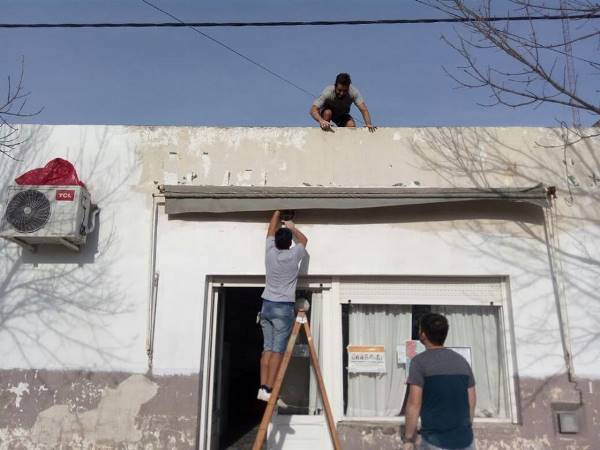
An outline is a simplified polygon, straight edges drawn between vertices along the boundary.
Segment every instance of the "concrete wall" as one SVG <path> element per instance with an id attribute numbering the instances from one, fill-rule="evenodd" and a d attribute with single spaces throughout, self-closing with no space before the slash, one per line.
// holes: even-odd
<path id="1" fill-rule="evenodd" d="M 203 308 L 206 275 L 263 275 L 263 246 L 267 214 L 167 217 L 160 208 L 156 254 L 160 274 L 153 372 L 148 372 L 145 348 L 152 207 L 152 194 L 161 183 L 279 186 L 407 186 L 466 187 L 527 186 L 541 182 L 559 187 L 559 198 L 549 215 L 523 205 L 476 204 L 469 207 L 408 207 L 369 212 L 300 212 L 296 220 L 310 238 L 308 275 L 508 275 L 513 309 L 520 425 L 477 424 L 479 448 L 592 448 L 597 439 L 599 351 L 600 305 L 596 284 L 600 263 L 597 140 L 583 141 L 562 151 L 559 129 L 380 129 L 374 135 L 362 130 L 341 130 L 326 134 L 317 129 L 242 129 L 151 127 L 26 126 L 22 129 L 29 138 L 18 161 L 0 159 L 0 182 L 4 190 L 15 175 L 59 156 L 72 160 L 102 210 L 99 228 L 81 254 L 46 247 L 31 255 L 12 244 L 0 243 L 0 433 L 0 448 L 55 448 L 61 445 L 100 448 L 189 448 L 194 445 L 197 419 Z M 398 443 L 397 427 L 347 423 L 339 426 L 348 448 L 391 448 Z M 575 405 L 582 395 L 581 433 L 573 436 L 558 435 L 550 405 Z M 572 350 L 577 384 L 567 381 L 564 345 Z M 557 310 L 566 301 L 571 328 L 561 335 Z"/>

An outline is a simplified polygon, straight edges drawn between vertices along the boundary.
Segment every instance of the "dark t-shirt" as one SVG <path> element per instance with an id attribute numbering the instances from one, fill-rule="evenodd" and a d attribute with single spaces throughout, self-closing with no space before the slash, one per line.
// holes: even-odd
<path id="1" fill-rule="evenodd" d="M 351 84 L 347 95 L 340 99 L 335 94 L 335 86 L 333 85 L 327 86 L 323 91 L 320 96 L 314 100 L 313 105 L 317 107 L 320 110 L 326 107 L 331 109 L 334 118 L 342 116 L 350 112 L 351 104 L 354 103 L 357 107 L 362 104 L 364 100 L 358 89 Z"/>
<path id="2" fill-rule="evenodd" d="M 471 425 L 467 389 L 476 385 L 471 368 L 465 359 L 457 353 L 447 348 L 429 349 L 418 355 L 411 360 L 407 384 L 412 384 L 422 387 L 423 393 L 421 412 L 421 436 L 429 443 L 435 446 L 451 449 L 461 449 L 469 446 L 473 440 L 473 434 Z"/>

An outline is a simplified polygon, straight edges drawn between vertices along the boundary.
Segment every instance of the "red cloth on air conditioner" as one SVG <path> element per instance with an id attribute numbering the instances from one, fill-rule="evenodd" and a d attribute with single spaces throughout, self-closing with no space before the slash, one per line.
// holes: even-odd
<path id="1" fill-rule="evenodd" d="M 16 178 L 15 182 L 20 185 L 77 185 L 85 187 L 85 184 L 79 180 L 77 173 L 73 165 L 68 161 L 60 158 L 56 158 L 48 162 L 45 167 L 33 169 Z"/>

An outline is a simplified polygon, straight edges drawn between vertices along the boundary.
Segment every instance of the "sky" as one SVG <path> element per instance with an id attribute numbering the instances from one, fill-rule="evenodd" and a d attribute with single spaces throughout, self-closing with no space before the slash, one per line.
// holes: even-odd
<path id="1" fill-rule="evenodd" d="M 21 58 L 25 60 L 25 87 L 31 93 L 28 103 L 29 112 L 44 108 L 39 115 L 20 121 L 24 123 L 227 126 L 318 126 L 308 114 L 313 98 L 187 28 L 115 29 L 0 29 L 0 95 L 6 95 L 6 76 L 19 74 Z M 571 117 L 567 109 L 549 105 L 536 109 L 477 106 L 488 101 L 488 91 L 461 88 L 443 72 L 443 66 L 453 70 L 463 62 L 441 39 L 442 35 L 453 36 L 453 26 L 445 24 L 411 25 L 269 28 L 205 28 L 201 30 L 316 95 L 341 72 L 350 72 L 354 84 L 362 93 L 376 125 L 390 127 L 451 126 L 556 126 L 557 120 Z M 184 21 L 273 21 L 414 18 L 437 17 L 439 13 L 411 0 L 368 1 L 344 0 L 319 1 L 275 0 L 171 1 L 155 0 L 156 4 Z M 62 1 L 0 0 L 0 23 L 111 22 L 167 22 L 173 20 L 138 0 L 94 0 Z"/>

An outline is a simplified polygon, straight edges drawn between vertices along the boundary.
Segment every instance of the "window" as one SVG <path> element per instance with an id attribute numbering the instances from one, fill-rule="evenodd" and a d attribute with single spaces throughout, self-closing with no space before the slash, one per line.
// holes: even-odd
<path id="1" fill-rule="evenodd" d="M 406 372 L 404 365 L 397 364 L 395 356 L 396 346 L 410 339 L 411 327 L 411 306 L 400 305 L 359 305 L 351 304 L 343 306 L 343 335 L 347 338 L 344 347 L 344 353 L 347 359 L 346 345 L 384 345 L 385 351 L 385 373 L 349 373 L 346 368 L 345 385 L 345 415 L 351 417 L 365 417 L 396 416 L 400 415 L 405 393 Z M 349 367 L 346 360 L 343 367 Z"/>
<path id="2" fill-rule="evenodd" d="M 449 323 L 449 331 L 445 345 L 449 347 L 471 347 L 471 364 L 475 379 L 477 396 L 476 417 L 507 417 L 507 381 L 500 316 L 500 307 L 490 306 L 434 306 L 431 311 L 445 315 Z"/>
<path id="3" fill-rule="evenodd" d="M 344 413 L 345 417 L 387 417 L 402 416 L 406 392 L 406 365 L 403 353 L 407 340 L 418 340 L 418 321 L 423 314 L 430 312 L 440 313 L 447 317 L 450 327 L 445 346 L 450 347 L 466 347 L 470 352 L 478 399 L 475 417 L 505 419 L 510 417 L 510 389 L 508 375 L 508 361 L 502 308 L 504 293 L 500 278 L 494 279 L 457 280 L 453 279 L 416 279 L 390 283 L 383 281 L 352 282 L 341 288 L 344 381 L 343 385 Z M 348 370 L 348 345 L 383 345 L 385 350 L 385 373 L 353 373 Z"/>

